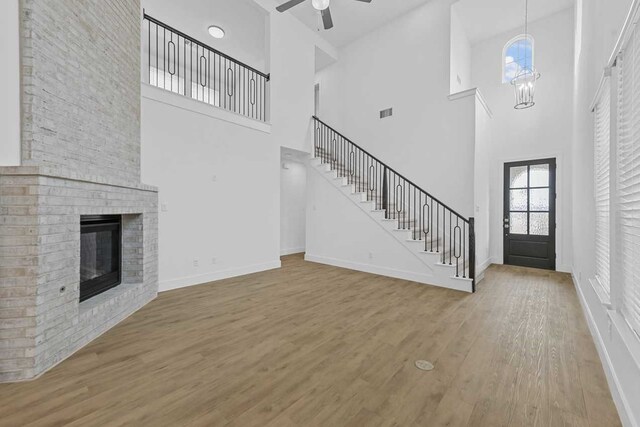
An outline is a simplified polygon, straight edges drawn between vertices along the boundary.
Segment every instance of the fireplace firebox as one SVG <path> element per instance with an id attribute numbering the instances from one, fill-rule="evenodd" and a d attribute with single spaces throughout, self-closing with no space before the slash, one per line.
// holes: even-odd
<path id="1" fill-rule="evenodd" d="M 121 216 L 105 215 L 98 215 L 94 216 L 81 216 L 80 268 L 80 302 L 86 300 L 121 284 L 121 226 L 122 222 Z"/>

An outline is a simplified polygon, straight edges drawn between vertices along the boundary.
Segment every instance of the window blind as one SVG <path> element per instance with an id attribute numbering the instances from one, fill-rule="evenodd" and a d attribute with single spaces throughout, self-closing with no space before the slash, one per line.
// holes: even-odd
<path id="1" fill-rule="evenodd" d="M 596 260 L 596 278 L 606 292 L 610 294 L 610 156 L 610 136 L 611 104 L 610 81 L 607 77 L 603 85 L 602 94 L 595 108 L 594 113 L 594 181 L 596 216 L 595 230 L 596 234 L 596 246 L 595 250 Z"/>
<path id="2" fill-rule="evenodd" d="M 621 291 L 621 312 L 631 327 L 640 335 L 640 35 L 636 26 L 632 32 L 618 60 L 619 73 L 618 96 L 617 178 L 618 218 L 619 228 L 616 232 L 617 245 L 616 264 L 620 269 Z"/>

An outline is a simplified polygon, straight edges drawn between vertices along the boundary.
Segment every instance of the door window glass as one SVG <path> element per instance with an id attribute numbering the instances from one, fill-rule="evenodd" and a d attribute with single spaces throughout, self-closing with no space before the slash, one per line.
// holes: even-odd
<path id="1" fill-rule="evenodd" d="M 549 235 L 549 213 L 547 212 L 542 213 L 538 212 L 532 213 L 530 215 L 530 235 L 541 235 L 545 236 Z"/>
<path id="2" fill-rule="evenodd" d="M 510 230 L 511 234 L 527 234 L 528 222 L 527 213 L 511 212 L 510 215 Z"/>
<path id="3" fill-rule="evenodd" d="M 530 180 L 529 187 L 549 187 L 549 164 L 542 164 L 538 165 L 530 165 L 529 180 Z"/>
<path id="4" fill-rule="evenodd" d="M 509 226 L 511 234 L 524 234 L 544 236 L 549 236 L 550 186 L 550 179 L 549 164 L 536 164 L 538 165 L 518 166 L 511 167 L 509 171 Z"/>
<path id="5" fill-rule="evenodd" d="M 510 188 L 527 188 L 527 166 L 523 166 L 521 167 L 512 167 L 510 170 Z"/>
<path id="6" fill-rule="evenodd" d="M 510 190 L 510 211 L 526 211 L 528 204 L 528 190 L 524 189 L 524 190 L 517 189 L 515 190 Z"/>

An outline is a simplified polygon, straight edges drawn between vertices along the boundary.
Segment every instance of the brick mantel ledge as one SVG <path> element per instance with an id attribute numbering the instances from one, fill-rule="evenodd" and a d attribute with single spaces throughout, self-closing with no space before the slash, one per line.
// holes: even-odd
<path id="1" fill-rule="evenodd" d="M 69 171 L 62 168 L 51 166 L 0 166 L 0 175 L 15 176 L 40 176 L 65 179 L 73 181 L 84 182 L 94 184 L 99 184 L 136 190 L 152 192 L 159 192 L 157 187 L 141 183 L 134 183 L 112 178 L 108 178 L 97 176 L 92 176 Z"/>

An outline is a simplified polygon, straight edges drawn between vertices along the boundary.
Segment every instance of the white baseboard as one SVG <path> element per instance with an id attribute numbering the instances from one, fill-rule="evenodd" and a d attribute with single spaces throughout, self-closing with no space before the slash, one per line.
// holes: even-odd
<path id="1" fill-rule="evenodd" d="M 480 283 L 484 278 L 485 276 L 485 272 L 490 265 L 494 263 L 491 257 L 489 257 L 483 262 L 477 265 L 475 275 L 476 275 L 475 279 L 476 285 Z"/>
<path id="2" fill-rule="evenodd" d="M 591 310 L 578 280 L 572 273 L 571 276 L 579 298 L 590 331 L 592 336 L 606 376 L 610 391 L 622 423 L 624 426 L 633 427 L 639 427 L 630 408 L 630 403 L 622 388 L 599 329 L 598 328 Z"/>
<path id="3" fill-rule="evenodd" d="M 211 282 L 225 279 L 259 272 L 273 269 L 280 268 L 281 264 L 280 259 L 275 261 L 250 265 L 237 268 L 224 270 L 208 273 L 180 278 L 164 281 L 160 281 L 159 292 L 163 292 L 176 289 L 203 284 Z"/>
<path id="4" fill-rule="evenodd" d="M 411 281 L 433 286 L 457 290 L 465 292 L 470 292 L 470 282 L 459 280 L 459 285 L 457 284 L 458 280 L 452 279 L 453 284 L 450 286 L 439 285 L 433 283 L 434 276 L 384 267 L 368 264 L 337 259 L 329 257 L 319 256 L 305 253 L 305 261 L 314 262 L 343 268 L 358 271 Z"/>
<path id="5" fill-rule="evenodd" d="M 298 247 L 296 248 L 282 249 L 280 253 L 281 256 L 291 255 L 293 254 L 297 254 L 305 252 L 305 247 Z"/>
<path id="6" fill-rule="evenodd" d="M 491 258 L 487 258 L 485 261 L 477 265 L 476 271 L 481 273 L 485 273 L 484 272 L 493 262 Z"/>
<path id="7" fill-rule="evenodd" d="M 561 264 L 556 266 L 556 271 L 559 272 L 568 273 L 572 273 L 572 267 L 567 265 Z"/>
<path id="8" fill-rule="evenodd" d="M 487 267 L 491 264 L 501 265 L 505 265 L 504 264 L 502 257 L 497 256 L 493 256 L 488 259 L 488 263 Z M 556 266 L 556 270 L 554 271 L 568 273 L 572 273 L 573 270 L 571 266 L 569 266 L 562 264 L 560 264 Z"/>

